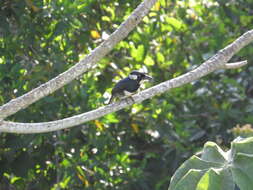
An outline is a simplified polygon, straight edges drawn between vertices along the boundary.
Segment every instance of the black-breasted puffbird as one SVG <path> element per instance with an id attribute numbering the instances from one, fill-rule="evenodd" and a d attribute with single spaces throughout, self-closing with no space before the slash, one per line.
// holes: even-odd
<path id="1" fill-rule="evenodd" d="M 115 85 L 113 89 L 112 88 L 112 93 L 110 99 L 108 103 L 109 104 L 116 98 L 123 98 L 127 96 L 129 96 L 134 93 L 138 90 L 140 86 L 142 81 L 147 80 L 151 81 L 152 79 L 153 78 L 144 73 L 137 71 L 132 71 L 127 77 L 121 80 L 117 83 Z"/>

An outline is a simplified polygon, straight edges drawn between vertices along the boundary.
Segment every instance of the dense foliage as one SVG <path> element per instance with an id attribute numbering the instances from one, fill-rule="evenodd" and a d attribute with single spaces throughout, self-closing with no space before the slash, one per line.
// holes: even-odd
<path id="1" fill-rule="evenodd" d="M 0 189 L 30 190 L 50 189 L 123 189 L 135 190 L 148 189 L 167 189 L 171 177 L 178 166 L 187 158 L 200 149 L 207 140 L 211 140 L 222 146 L 226 147 L 232 138 L 231 128 L 239 124 L 253 123 L 253 98 L 252 78 L 253 70 L 251 66 L 253 61 L 251 44 L 238 53 L 232 60 L 235 61 L 247 59 L 250 65 L 236 70 L 221 70 L 197 81 L 115 113 L 71 129 L 44 134 L 22 135 L 0 134 Z M 133 69 L 145 69 L 155 78 L 155 82 L 146 86 L 154 85 L 182 74 L 196 67 L 209 57 L 249 29 L 253 22 L 253 2 L 249 0 L 225 1 L 203 0 L 160 0 L 137 28 L 108 55 L 99 62 L 98 66 L 63 88 L 8 118 L 10 120 L 22 122 L 35 122 L 55 120 L 85 112 L 102 105 L 116 80 L 126 76 Z M 35 1 L 1 0 L 0 8 L 0 105 L 23 94 L 63 72 L 81 59 L 117 28 L 141 1 L 124 0 L 84 0 Z"/>

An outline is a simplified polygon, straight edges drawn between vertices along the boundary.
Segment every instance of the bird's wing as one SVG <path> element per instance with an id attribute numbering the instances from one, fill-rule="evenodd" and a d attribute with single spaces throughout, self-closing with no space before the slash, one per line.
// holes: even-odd
<path id="1" fill-rule="evenodd" d="M 121 92 L 127 89 L 129 84 L 130 79 L 129 78 L 125 78 L 121 80 L 117 83 L 116 84 L 113 89 L 112 92 L 114 93 Z"/>

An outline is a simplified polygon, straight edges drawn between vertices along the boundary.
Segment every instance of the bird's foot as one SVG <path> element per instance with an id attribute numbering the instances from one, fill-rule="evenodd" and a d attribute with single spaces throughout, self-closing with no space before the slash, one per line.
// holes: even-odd
<path id="1" fill-rule="evenodd" d="M 129 104 L 133 103 L 131 104 L 135 103 L 135 101 L 132 96 L 127 96 L 129 97 L 123 98 L 126 100 L 127 104 Z M 129 102 L 130 99 L 130 103 Z"/>

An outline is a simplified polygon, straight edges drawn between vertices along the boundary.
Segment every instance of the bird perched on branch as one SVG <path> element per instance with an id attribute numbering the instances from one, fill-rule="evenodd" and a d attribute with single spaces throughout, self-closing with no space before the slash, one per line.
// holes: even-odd
<path id="1" fill-rule="evenodd" d="M 121 80 L 117 83 L 116 84 L 112 90 L 112 94 L 108 104 L 109 104 L 116 98 L 123 98 L 128 96 L 131 97 L 130 95 L 138 90 L 140 86 L 142 81 L 147 80 L 152 80 L 152 77 L 149 76 L 144 73 L 137 71 L 132 71 L 127 77 Z"/>

